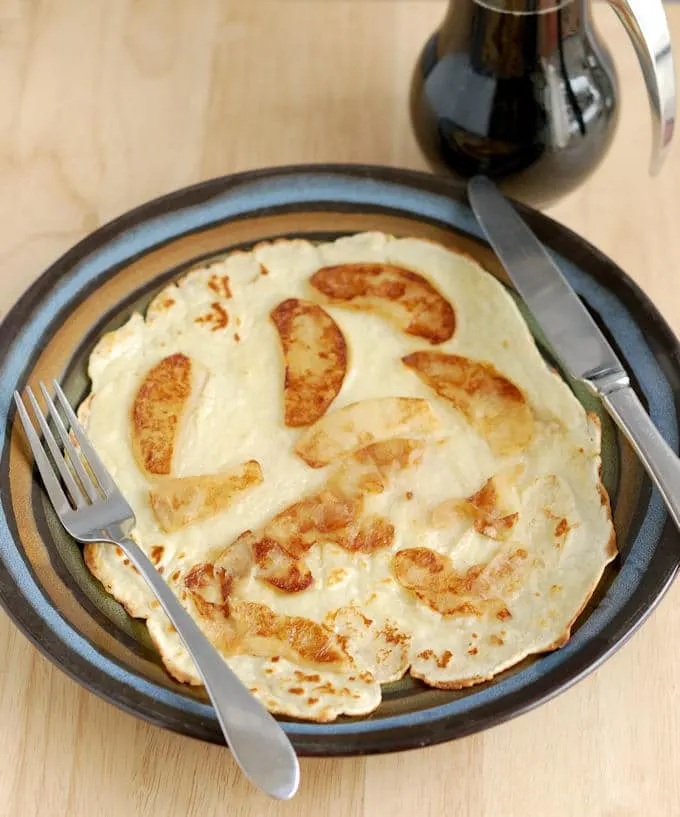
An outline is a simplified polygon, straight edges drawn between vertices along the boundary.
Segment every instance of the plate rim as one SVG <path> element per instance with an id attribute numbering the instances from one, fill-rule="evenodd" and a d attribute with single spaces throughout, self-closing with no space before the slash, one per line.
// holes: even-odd
<path id="1" fill-rule="evenodd" d="M 458 181 L 422 172 L 377 165 L 353 164 L 302 164 L 265 168 L 217 177 L 158 196 L 123 213 L 82 238 L 41 273 L 8 311 L 0 324 L 0 370 L 13 337 L 12 324 L 20 323 L 36 304 L 42 302 L 51 284 L 64 276 L 94 250 L 107 244 L 130 228 L 164 214 L 196 205 L 203 205 L 232 188 L 268 179 L 283 179 L 303 175 L 358 177 L 402 185 L 429 193 L 447 196 L 466 204 L 464 185 Z M 595 669 L 632 636 L 660 602 L 678 570 L 678 560 L 670 546 L 662 548 L 669 535 L 670 522 L 667 517 L 652 559 L 658 559 L 660 547 L 666 562 L 658 566 L 663 578 L 637 614 L 622 622 L 606 647 L 584 646 L 582 652 L 568 660 L 580 666 L 561 681 L 550 683 L 551 673 L 539 680 L 546 690 L 529 698 L 522 689 L 513 696 L 519 700 L 507 704 L 507 696 L 499 700 L 501 710 L 481 717 L 464 716 L 458 724 L 454 715 L 439 721 L 434 729 L 431 723 L 381 730 L 378 721 L 372 733 L 338 735 L 328 746 L 328 738 L 309 735 L 296 742 L 300 754 L 323 756 L 358 755 L 396 751 L 434 744 L 470 734 L 503 722 L 552 699 Z M 57 638 L 49 625 L 25 599 L 0 554 L 0 604 L 17 626 L 46 657 L 77 682 L 110 703 L 151 723 L 212 742 L 222 742 L 210 727 L 211 719 L 200 719 L 196 728 L 188 727 L 175 708 L 147 696 L 140 708 L 139 700 L 131 702 L 123 694 L 116 696 L 111 691 L 112 676 L 98 667 L 91 667 L 87 678 L 77 672 L 81 660 L 65 642 Z M 657 334 L 664 336 L 675 363 L 676 372 L 680 372 L 680 344 L 666 321 L 640 287 L 610 259 L 585 239 L 546 215 L 518 203 L 517 207 L 541 239 L 578 265 L 573 255 L 584 255 L 614 276 L 636 302 L 638 313 L 654 323 Z M 4 462 L 15 410 L 10 408 L 1 451 Z M 617 622 L 616 618 L 605 626 L 606 632 Z M 66 649 L 66 660 L 60 655 L 59 646 Z M 563 666 L 554 669 L 557 674 L 564 674 Z M 492 702 L 485 707 L 498 708 L 498 703 Z M 171 241 L 183 233 L 175 233 Z"/>

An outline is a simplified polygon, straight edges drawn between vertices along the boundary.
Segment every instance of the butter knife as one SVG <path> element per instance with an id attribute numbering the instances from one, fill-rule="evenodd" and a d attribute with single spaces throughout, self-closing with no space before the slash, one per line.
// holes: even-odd
<path id="1" fill-rule="evenodd" d="M 631 386 L 629 377 L 621 362 L 564 276 L 543 246 L 492 181 L 481 175 L 469 180 L 467 191 L 470 205 L 491 246 L 565 367 L 576 378 L 584 382 L 598 397 L 630 443 L 661 494 L 676 525 L 680 528 L 680 459 L 665 441 L 645 410 Z"/>

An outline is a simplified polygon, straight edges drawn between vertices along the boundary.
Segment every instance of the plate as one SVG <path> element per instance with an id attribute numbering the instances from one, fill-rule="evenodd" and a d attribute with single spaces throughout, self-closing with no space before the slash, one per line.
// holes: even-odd
<path id="1" fill-rule="evenodd" d="M 11 401 L 12 390 L 56 376 L 74 404 L 87 394 L 86 360 L 103 332 L 121 325 L 134 310 L 143 309 L 159 289 L 191 267 L 217 255 L 283 236 L 327 240 L 366 229 L 425 238 L 466 251 L 510 286 L 466 205 L 463 188 L 453 181 L 402 170 L 361 166 L 303 166 L 259 171 L 217 179 L 170 194 L 131 211 L 84 239 L 42 275 L 7 316 L 0 330 L 0 425 L 5 431 L 0 462 L 0 600 L 12 619 L 49 659 L 84 686 L 122 708 L 153 723 L 205 740 L 222 742 L 220 728 L 203 691 L 177 684 L 166 674 L 141 622 L 130 619 L 84 567 L 81 549 L 65 535 L 33 473 Z M 436 691 L 410 679 L 385 688 L 384 701 L 372 716 L 323 725 L 285 721 L 285 728 L 301 755 L 346 755 L 390 751 L 437 743 L 487 728 L 544 702 L 594 669 L 634 632 L 666 591 L 678 567 L 679 539 L 659 498 L 624 439 L 606 422 L 603 452 L 605 481 L 612 499 L 621 555 L 608 571 L 565 648 L 545 656 L 529 659 L 488 683 L 462 691 Z M 523 216 L 548 247 L 624 361 L 651 416 L 669 443 L 677 449 L 680 388 L 680 347 L 668 326 L 647 298 L 619 268 L 581 238 L 537 212 L 522 208 Z M 584 389 L 576 389 L 580 400 L 594 402 Z"/>

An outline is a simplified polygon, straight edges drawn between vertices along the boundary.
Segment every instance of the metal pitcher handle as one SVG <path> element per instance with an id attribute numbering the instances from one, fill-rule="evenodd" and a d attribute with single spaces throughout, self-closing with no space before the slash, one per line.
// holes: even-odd
<path id="1" fill-rule="evenodd" d="M 608 0 L 623 23 L 632 41 L 642 69 L 650 101 L 652 116 L 653 140 L 650 173 L 655 176 L 662 166 L 674 132 L 676 108 L 676 83 L 671 41 L 667 19 L 661 0 Z"/>

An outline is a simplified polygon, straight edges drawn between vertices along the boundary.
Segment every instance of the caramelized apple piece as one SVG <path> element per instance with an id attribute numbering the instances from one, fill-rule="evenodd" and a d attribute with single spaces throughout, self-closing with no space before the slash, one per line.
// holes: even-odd
<path id="1" fill-rule="evenodd" d="M 265 537 L 254 543 L 253 553 L 255 561 L 258 566 L 258 575 L 262 580 L 281 591 L 288 593 L 296 593 L 304 591 L 313 584 L 313 577 L 307 564 L 303 561 L 294 559 L 275 541 Z"/>
<path id="2" fill-rule="evenodd" d="M 438 421 L 428 401 L 422 398 L 384 397 L 352 403 L 323 417 L 301 435 L 294 450 L 310 467 L 319 468 L 360 448 L 395 437 L 430 433 L 438 428 Z"/>
<path id="3" fill-rule="evenodd" d="M 422 439 L 394 438 L 372 444 L 356 452 L 354 458 L 362 463 L 369 462 L 373 463 L 382 477 L 387 478 L 393 473 L 418 464 L 422 459 L 425 443 Z"/>
<path id="4" fill-rule="evenodd" d="M 301 427 L 310 425 L 322 416 L 341 389 L 347 366 L 347 350 L 344 337 L 334 320 L 319 306 L 307 301 L 293 298 L 282 302 L 270 313 L 279 335 L 285 364 L 284 388 L 284 422 L 287 427 Z"/>
<path id="5" fill-rule="evenodd" d="M 131 436 L 134 455 L 141 469 L 152 475 L 170 475 L 175 446 L 180 424 L 192 391 L 193 368 L 191 359 L 184 354 L 178 353 L 166 357 L 148 371 L 141 384 L 134 399 L 131 412 Z"/>
<path id="6" fill-rule="evenodd" d="M 519 519 L 518 509 L 519 504 L 514 485 L 523 472 L 523 466 L 519 465 L 504 471 L 490 478 L 472 495 L 464 499 L 450 499 L 443 502 L 433 510 L 431 520 L 435 528 L 448 528 L 459 519 L 465 519 L 472 522 L 473 528 L 480 534 L 492 539 L 501 541 L 507 539 Z"/>
<path id="7" fill-rule="evenodd" d="M 455 313 L 450 303 L 422 276 L 410 270 L 388 263 L 350 263 L 322 268 L 312 276 L 310 282 L 313 287 L 327 297 L 331 303 L 363 311 L 374 312 L 389 320 L 406 333 L 423 338 L 434 344 L 439 344 L 453 337 L 455 326 Z"/>
<path id="8" fill-rule="evenodd" d="M 294 662 L 308 666 L 338 670 L 349 669 L 352 665 L 351 659 L 345 650 L 340 639 L 328 628 L 304 617 L 283 615 L 276 613 L 265 605 L 246 601 L 234 601 L 231 605 L 232 618 L 241 643 L 238 651 L 250 654 L 267 656 L 278 655 Z"/>
<path id="9" fill-rule="evenodd" d="M 393 558 L 393 568 L 398 582 L 432 609 L 444 616 L 460 615 L 481 617 L 485 612 L 494 612 L 500 620 L 512 617 L 502 598 L 503 589 L 513 575 L 517 574 L 527 562 L 528 552 L 522 548 L 496 556 L 489 563 L 473 565 L 461 572 L 455 570 L 449 557 L 423 547 L 398 551 Z"/>
<path id="10" fill-rule="evenodd" d="M 475 361 L 465 357 L 435 352 L 421 351 L 408 355 L 402 359 L 407 366 L 415 371 L 422 380 L 439 395 L 453 404 L 488 442 L 493 452 L 498 455 L 507 455 L 521 450 L 527 446 L 533 437 L 534 423 L 532 412 L 525 396 L 519 388 L 495 369 L 490 363 Z"/>
<path id="11" fill-rule="evenodd" d="M 158 483 L 149 493 L 152 510 L 162 530 L 167 533 L 172 533 L 193 523 L 207 519 L 229 508 L 243 491 L 262 483 L 263 477 L 260 465 L 255 461 L 248 461 L 233 470 L 219 474 L 168 479 Z"/>

